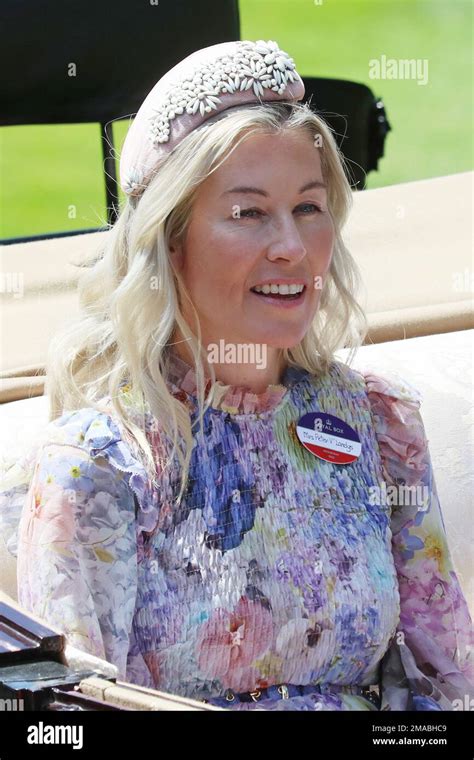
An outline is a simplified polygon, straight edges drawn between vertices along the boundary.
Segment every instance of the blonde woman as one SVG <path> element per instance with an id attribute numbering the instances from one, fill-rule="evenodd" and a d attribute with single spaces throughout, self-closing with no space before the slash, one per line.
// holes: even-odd
<path id="1" fill-rule="evenodd" d="M 18 593 L 20 603 L 65 631 L 71 644 L 115 663 L 122 679 L 237 710 L 455 710 L 471 692 L 471 621 L 448 549 L 416 390 L 399 378 L 361 374 L 333 357 L 339 347 L 359 347 L 368 327 L 356 299 L 358 273 L 340 234 L 350 209 L 351 192 L 333 136 L 324 122 L 301 102 L 305 89 L 291 58 L 272 41 L 223 43 L 194 53 L 161 78 L 142 105 L 127 136 L 121 159 L 121 181 L 128 199 L 102 250 L 80 284 L 81 315 L 51 345 L 47 377 L 51 411 L 47 437 L 36 457 L 30 480 L 16 489 L 24 501 L 18 537 Z M 11 488 L 4 492 L 3 515 L 18 505 Z M 408 503 L 399 496 L 406 490 L 422 496 Z"/>

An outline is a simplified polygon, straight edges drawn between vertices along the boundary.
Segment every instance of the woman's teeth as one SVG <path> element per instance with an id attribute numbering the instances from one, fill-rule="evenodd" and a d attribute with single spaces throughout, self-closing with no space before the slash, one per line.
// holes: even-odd
<path id="1" fill-rule="evenodd" d="M 304 288 L 304 284 L 290 284 L 292 285 L 284 284 L 279 285 L 275 284 L 268 284 L 261 286 L 256 286 L 252 289 L 254 292 L 259 293 L 266 295 L 270 294 L 283 295 L 294 295 L 298 294 L 302 292 Z"/>

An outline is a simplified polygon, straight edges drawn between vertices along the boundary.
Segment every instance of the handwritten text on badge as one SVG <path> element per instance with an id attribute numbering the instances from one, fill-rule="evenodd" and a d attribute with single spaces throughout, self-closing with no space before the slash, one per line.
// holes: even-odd
<path id="1" fill-rule="evenodd" d="M 356 460 L 361 452 L 361 444 L 357 432 L 343 420 L 333 415 L 322 412 L 311 412 L 302 416 L 297 424 L 296 431 L 298 438 L 305 448 L 320 459 L 337 464 L 349 464 Z"/>

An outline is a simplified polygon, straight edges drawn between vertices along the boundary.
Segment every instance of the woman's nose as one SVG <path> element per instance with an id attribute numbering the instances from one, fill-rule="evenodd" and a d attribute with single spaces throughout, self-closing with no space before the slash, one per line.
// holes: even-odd
<path id="1" fill-rule="evenodd" d="M 304 257 L 306 250 L 302 241 L 300 233 L 293 217 L 291 216 L 279 222 L 277 230 L 272 241 L 268 246 L 267 255 L 270 260 L 281 258 L 297 261 Z"/>

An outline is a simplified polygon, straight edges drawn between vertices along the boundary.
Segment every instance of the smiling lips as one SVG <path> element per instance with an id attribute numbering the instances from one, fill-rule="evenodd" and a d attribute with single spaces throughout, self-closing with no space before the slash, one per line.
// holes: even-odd
<path id="1" fill-rule="evenodd" d="M 265 299 L 270 304 L 281 306 L 295 306 L 302 302 L 304 298 L 304 294 L 306 287 L 304 283 L 292 281 L 294 282 L 269 282 L 258 285 L 251 288 L 251 292 L 255 293 L 261 300 Z"/>

